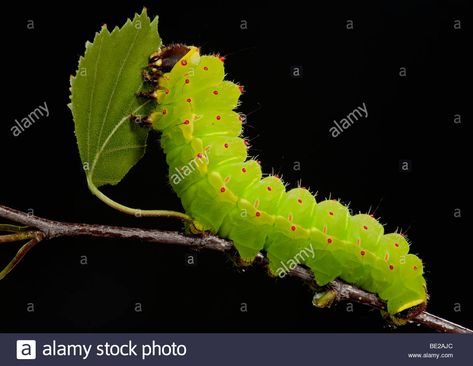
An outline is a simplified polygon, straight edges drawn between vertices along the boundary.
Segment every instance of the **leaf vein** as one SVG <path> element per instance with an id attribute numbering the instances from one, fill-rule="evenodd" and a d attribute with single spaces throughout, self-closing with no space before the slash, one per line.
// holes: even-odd
<path id="1" fill-rule="evenodd" d="M 102 152 L 102 155 L 104 155 L 117 152 L 120 151 L 135 149 L 141 148 L 145 148 L 147 146 L 145 145 L 130 145 L 128 146 L 123 146 L 106 150 Z"/>
<path id="2" fill-rule="evenodd" d="M 104 142 L 100 149 L 97 153 L 89 175 L 93 178 L 93 174 L 95 169 L 96 164 L 105 147 L 109 142 L 111 138 L 123 124 L 124 122 L 129 121 L 129 115 L 128 115 L 124 117 L 123 117 L 110 133 L 106 140 Z M 143 104 L 142 104 L 132 111 L 132 115 L 136 113 L 147 104 L 150 102 L 148 101 L 147 101 Z"/>

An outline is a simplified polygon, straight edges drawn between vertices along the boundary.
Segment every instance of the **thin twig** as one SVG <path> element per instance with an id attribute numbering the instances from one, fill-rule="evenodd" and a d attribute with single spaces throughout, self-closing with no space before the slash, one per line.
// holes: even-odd
<path id="1" fill-rule="evenodd" d="M 34 231 L 23 231 L 15 234 L 9 234 L 0 236 L 0 244 L 3 243 L 14 242 L 23 240 L 36 238 L 36 236 L 38 232 Z"/>
<path id="2" fill-rule="evenodd" d="M 30 233 L 34 236 L 30 240 L 21 247 L 11 261 L 5 267 L 0 273 L 0 281 L 13 270 L 24 257 L 28 252 L 30 250 L 44 238 L 44 234 L 41 232 L 35 231 Z"/>
<path id="3" fill-rule="evenodd" d="M 211 235 L 191 237 L 175 232 L 125 227 L 71 223 L 67 223 L 49 220 L 34 216 L 0 205 L 0 217 L 35 229 L 26 232 L 34 236 L 31 240 L 20 249 L 22 258 L 27 251 L 39 241 L 54 238 L 80 236 L 131 239 L 154 243 L 180 245 L 200 249 L 208 249 L 223 252 L 230 252 L 236 250 L 230 241 Z M 330 306 L 331 302 L 352 301 L 382 310 L 386 310 L 386 304 L 375 295 L 339 280 L 334 280 L 321 292 L 319 297 L 313 299 L 317 306 Z M 470 329 L 441 318 L 424 311 L 408 321 L 421 324 L 438 332 L 459 333 L 473 333 Z M 290 275 L 298 278 L 308 283 L 314 284 L 313 274 L 308 270 L 299 266 L 290 272 Z M 263 265 L 267 265 L 267 259 L 261 254 L 257 256 L 256 263 Z M 9 271 L 20 261 L 13 259 L 14 264 Z"/>

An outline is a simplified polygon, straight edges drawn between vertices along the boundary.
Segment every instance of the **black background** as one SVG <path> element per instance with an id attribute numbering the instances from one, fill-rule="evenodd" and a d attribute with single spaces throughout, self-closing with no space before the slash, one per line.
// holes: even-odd
<path id="1" fill-rule="evenodd" d="M 424 260 L 431 301 L 429 311 L 471 327 L 470 273 L 472 253 L 467 226 L 470 219 L 465 202 L 471 186 L 467 173 L 472 161 L 466 156 L 469 136 L 464 128 L 471 122 L 471 84 L 467 90 L 467 75 L 471 68 L 471 4 L 466 1 L 388 1 L 356 2 L 347 0 L 308 5 L 304 2 L 258 3 L 196 1 L 93 2 L 17 3 L 17 9 L 3 9 L 2 65 L 3 111 L 0 126 L 0 203 L 22 210 L 33 209 L 36 215 L 58 220 L 175 229 L 181 226 L 171 220 L 128 217 L 109 208 L 88 192 L 76 145 L 71 114 L 67 107 L 70 75 L 74 73 L 85 45 L 104 22 L 110 27 L 121 24 L 145 5 L 152 16 L 160 14 L 159 31 L 165 43 L 178 42 L 200 45 L 204 53 L 218 52 L 226 56 L 227 78 L 241 82 L 247 88 L 239 110 L 250 115 L 244 132 L 252 142 L 251 154 L 260 156 L 264 171 L 279 173 L 294 188 L 299 180 L 318 194 L 318 198 L 339 197 L 357 212 L 375 211 L 389 232 L 401 227 L 413 243 L 411 250 Z M 0 331 L 308 331 L 315 332 L 390 331 L 377 312 L 355 304 L 352 312 L 347 312 L 345 303 L 326 311 L 311 307 L 311 292 L 297 280 L 269 278 L 261 268 L 237 269 L 225 255 L 199 251 L 196 267 L 185 267 L 186 249 L 125 241 L 80 238 L 53 240 L 39 244 L 7 278 L 0 282 Z M 104 188 L 105 193 L 128 206 L 155 209 L 180 209 L 180 203 L 168 186 L 164 158 L 160 150 L 157 134 L 149 139 L 148 154 L 117 187 Z M 20 119 L 46 100 L 51 114 L 15 138 L 10 131 L 16 117 Z M 365 101 L 370 114 L 335 139 L 330 136 L 329 128 Z M 11 243 L 0 248 L 0 264 L 6 264 L 18 247 Z M 399 163 L 403 158 L 412 162 L 412 172 L 400 172 Z M 303 78 L 291 78 L 291 66 L 303 66 Z M 411 324 L 396 331 L 426 331 Z M 453 209 L 462 208 L 462 219 L 453 218 Z M 454 19 L 462 20 L 462 30 L 454 30 Z M 454 114 L 461 114 L 462 124 L 453 124 Z M 354 30 L 345 29 L 348 18 L 354 21 Z M 27 313 L 26 305 L 34 302 L 35 313 Z M 144 307 L 140 314 L 133 310 L 137 301 Z M 35 30 L 27 30 L 27 20 L 34 20 Z M 407 77 L 399 77 L 400 67 L 407 67 Z M 89 258 L 86 266 L 79 264 L 82 254 Z M 247 30 L 240 29 L 241 19 L 249 22 Z M 295 160 L 301 163 L 301 171 L 293 170 Z M 241 303 L 247 303 L 248 312 L 240 312 Z M 462 312 L 454 312 L 455 303 L 460 303 Z"/>

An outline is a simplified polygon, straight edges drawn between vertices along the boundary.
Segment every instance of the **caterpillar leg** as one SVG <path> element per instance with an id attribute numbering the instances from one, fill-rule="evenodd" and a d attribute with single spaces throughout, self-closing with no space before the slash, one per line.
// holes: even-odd
<path id="1" fill-rule="evenodd" d="M 158 84 L 159 77 L 163 74 L 158 68 L 154 67 L 155 66 L 151 64 L 147 66 L 149 67 L 144 68 L 142 74 L 144 81 L 150 83 L 155 86 L 159 85 Z"/>
<path id="2" fill-rule="evenodd" d="M 157 87 L 159 78 L 162 76 L 162 72 L 152 65 L 150 65 L 142 70 L 142 75 L 144 82 L 152 85 L 152 89 L 144 88 L 149 90 L 139 92 L 136 94 L 138 97 L 148 99 L 157 100 L 157 96 L 156 87 Z"/>
<path id="3" fill-rule="evenodd" d="M 400 312 L 396 314 L 390 314 L 386 311 L 381 310 L 381 314 L 384 319 L 389 323 L 394 326 L 401 326 L 407 323 L 412 319 L 416 317 L 424 311 L 425 311 L 427 306 L 425 302 L 424 303 L 417 305 Z"/>
<path id="4" fill-rule="evenodd" d="M 329 308 L 336 299 L 337 297 L 337 292 L 332 289 L 322 288 L 322 290 L 315 292 L 313 298 L 312 303 L 315 307 L 320 308 Z"/>
<path id="5" fill-rule="evenodd" d="M 157 92 L 154 89 L 150 91 L 142 91 L 137 93 L 137 96 L 141 98 L 154 100 L 156 101 L 158 96 Z"/>
<path id="6" fill-rule="evenodd" d="M 198 221 L 194 220 L 186 224 L 185 231 L 190 234 L 195 235 L 204 235 L 206 232 L 203 227 Z"/>
<path id="7" fill-rule="evenodd" d="M 150 127 L 152 126 L 152 122 L 149 116 L 133 115 L 133 114 L 129 116 L 131 122 L 139 126 L 144 127 Z"/>

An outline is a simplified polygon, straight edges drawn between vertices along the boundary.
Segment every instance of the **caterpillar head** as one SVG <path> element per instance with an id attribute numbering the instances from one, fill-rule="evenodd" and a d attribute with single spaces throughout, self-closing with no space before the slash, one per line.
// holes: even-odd
<path id="1" fill-rule="evenodd" d="M 193 48 L 182 44 L 173 44 L 168 46 L 164 47 L 157 51 L 152 54 L 149 59 L 149 67 L 156 69 L 162 73 L 166 73 L 171 71 L 171 70 L 178 61 L 182 59 Z"/>

